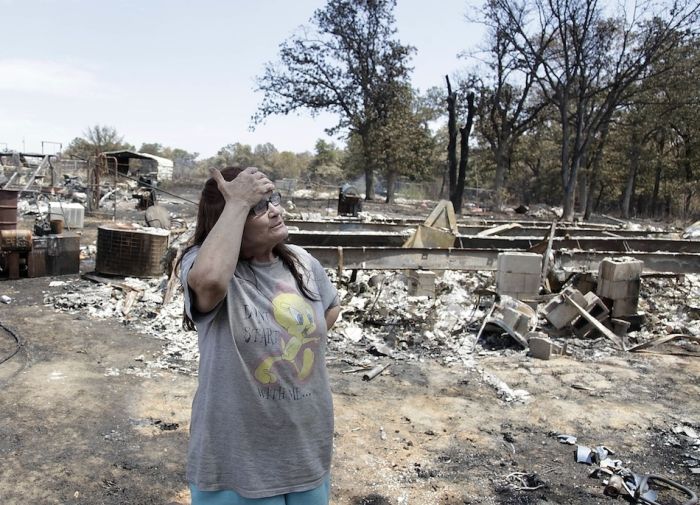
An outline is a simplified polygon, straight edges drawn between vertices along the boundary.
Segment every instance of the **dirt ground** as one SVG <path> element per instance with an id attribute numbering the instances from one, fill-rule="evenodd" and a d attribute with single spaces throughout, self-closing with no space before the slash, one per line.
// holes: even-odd
<path id="1" fill-rule="evenodd" d="M 559 443 L 557 434 L 575 435 L 583 446 L 607 446 L 624 465 L 638 473 L 660 474 L 700 491 L 700 475 L 692 474 L 686 464 L 691 442 L 672 433 L 677 424 L 700 428 L 700 359 L 681 355 L 610 352 L 583 359 L 566 356 L 547 361 L 536 360 L 518 352 L 480 352 L 471 363 L 445 359 L 437 353 L 426 353 L 416 360 L 396 360 L 382 375 L 364 382 L 341 346 L 331 344 L 328 359 L 335 404 L 335 438 L 332 477 L 332 503 L 336 505 L 469 504 L 609 504 L 615 499 L 604 495 L 601 479 L 588 477 L 591 467 L 574 462 L 574 446 Z M 62 288 L 50 285 L 51 277 L 0 282 L 0 295 L 10 296 L 12 303 L 0 305 L 0 372 L 0 504 L 136 504 L 189 504 L 184 470 L 191 401 L 197 377 L 168 370 L 148 373 L 143 360 L 159 354 L 163 343 L 116 321 L 93 320 L 88 315 L 59 312 L 44 303 L 44 297 Z M 507 401 L 491 384 L 494 375 L 512 387 L 530 392 L 527 402 Z M 82 242 L 94 242 L 94 222 L 89 222 Z M 525 475 L 531 491 L 515 478 Z M 663 503 L 683 503 L 679 498 L 670 496 Z M 331 334 L 336 343 L 342 336 Z"/>

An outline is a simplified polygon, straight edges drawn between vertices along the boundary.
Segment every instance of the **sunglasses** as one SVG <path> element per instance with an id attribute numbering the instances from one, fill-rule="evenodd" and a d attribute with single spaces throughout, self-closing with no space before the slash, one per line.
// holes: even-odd
<path id="1" fill-rule="evenodd" d="M 280 205 L 281 201 L 281 194 L 278 192 L 273 192 L 268 198 L 264 198 L 251 208 L 249 215 L 254 216 L 259 216 L 267 212 L 270 205 L 276 206 Z"/>

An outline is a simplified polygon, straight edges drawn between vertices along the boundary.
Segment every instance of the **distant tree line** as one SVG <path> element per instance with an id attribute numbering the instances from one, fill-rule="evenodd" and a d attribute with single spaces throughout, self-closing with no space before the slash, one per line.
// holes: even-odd
<path id="1" fill-rule="evenodd" d="M 334 113 L 339 121 L 326 133 L 344 139 L 343 147 L 320 139 L 311 153 L 279 152 L 271 142 L 254 146 L 233 142 L 209 158 L 155 143 L 141 145 L 141 151 L 172 158 L 183 175 L 206 175 L 209 169 L 235 164 L 260 166 L 275 178 L 294 178 L 307 183 L 333 183 L 364 176 L 367 199 L 373 199 L 377 177 L 386 185 L 386 202 L 394 200 L 397 180 L 436 181 L 444 186 L 443 194 L 460 210 L 464 188 L 478 186 L 492 191 L 491 206 L 543 203 L 562 206 L 564 219 L 589 218 L 593 212 L 615 213 L 625 217 L 639 216 L 692 218 L 700 210 L 700 63 L 699 6 L 696 1 L 678 0 L 624 2 L 617 7 L 594 0 L 485 0 L 480 10 L 470 13 L 468 20 L 486 25 L 486 36 L 479 48 L 464 48 L 469 61 L 482 62 L 447 80 L 445 87 L 419 91 L 412 86 L 410 60 L 416 49 L 397 40 L 394 16 L 395 0 L 328 0 L 301 30 L 280 44 L 278 59 L 267 64 L 256 82 L 262 99 L 252 124 L 260 124 L 270 116 L 300 111 Z M 112 128 L 95 126 L 71 143 L 67 152 L 77 156 L 128 145 Z"/>

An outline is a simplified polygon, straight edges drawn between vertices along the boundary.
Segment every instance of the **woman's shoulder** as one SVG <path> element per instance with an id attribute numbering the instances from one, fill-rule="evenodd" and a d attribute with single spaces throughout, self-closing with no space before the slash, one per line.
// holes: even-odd
<path id="1" fill-rule="evenodd" d="M 195 245 L 190 247 L 185 249 L 185 250 L 182 254 L 182 262 L 184 263 L 185 261 L 189 262 L 193 261 L 196 256 L 197 255 L 200 248 L 200 246 L 199 245 Z"/>
<path id="2" fill-rule="evenodd" d="M 303 257 L 307 258 L 312 256 L 305 250 L 305 249 L 297 245 L 293 244 L 285 244 L 286 247 L 294 254 L 299 257 Z"/>
<path id="3" fill-rule="evenodd" d="M 292 252 L 300 263 L 304 266 L 308 268 L 313 266 L 317 264 L 321 265 L 320 264 L 317 259 L 306 250 L 298 245 L 290 244 L 286 244 L 287 248 Z"/>

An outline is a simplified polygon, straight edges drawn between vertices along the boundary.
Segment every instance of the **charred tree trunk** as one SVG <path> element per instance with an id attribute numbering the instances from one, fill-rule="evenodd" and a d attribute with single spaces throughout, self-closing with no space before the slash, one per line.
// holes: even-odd
<path id="1" fill-rule="evenodd" d="M 447 98 L 448 122 L 448 144 L 447 149 L 448 153 L 448 193 L 451 199 L 457 183 L 457 152 L 456 152 L 458 128 L 457 129 L 456 106 L 456 93 L 452 90 L 448 75 L 446 79 L 448 93 Z"/>
<path id="2" fill-rule="evenodd" d="M 467 177 L 467 169 L 469 165 L 469 139 L 474 123 L 474 116 L 476 113 L 476 107 L 474 106 L 475 94 L 472 92 L 467 95 L 467 121 L 465 125 L 459 129 L 460 140 L 459 145 L 459 172 L 456 176 L 456 180 L 453 185 L 454 173 L 450 165 L 450 200 L 456 214 L 462 213 L 462 201 L 464 194 L 464 182 Z M 455 117 L 454 127 L 457 128 L 457 122 Z"/>
<path id="3" fill-rule="evenodd" d="M 474 105 L 475 97 L 475 93 L 471 92 L 467 96 L 467 118 L 465 126 L 459 129 L 460 135 L 460 151 L 459 170 L 457 182 L 455 190 L 450 199 L 453 205 L 455 213 L 459 214 L 461 213 L 467 168 L 469 159 L 469 138 L 473 125 L 473 121 L 476 110 Z"/>

